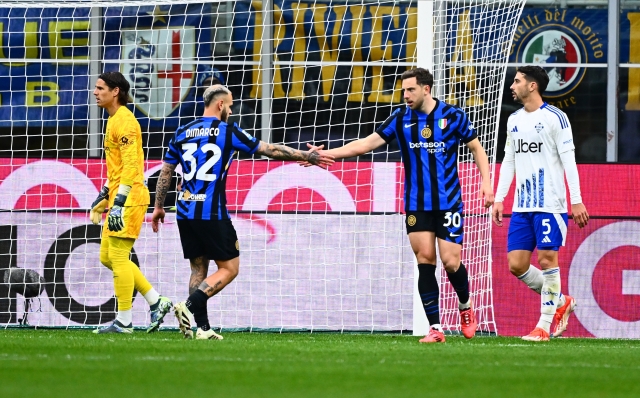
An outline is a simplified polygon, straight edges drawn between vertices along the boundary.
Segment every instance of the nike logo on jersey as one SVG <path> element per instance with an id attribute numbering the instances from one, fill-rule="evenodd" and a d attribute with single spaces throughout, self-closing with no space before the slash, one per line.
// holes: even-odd
<path id="1" fill-rule="evenodd" d="M 417 123 L 413 123 L 411 124 L 406 124 L 405 123 L 404 128 L 409 128 Z"/>
<path id="2" fill-rule="evenodd" d="M 460 234 L 450 234 L 451 237 L 456 237 L 460 236 Z"/>

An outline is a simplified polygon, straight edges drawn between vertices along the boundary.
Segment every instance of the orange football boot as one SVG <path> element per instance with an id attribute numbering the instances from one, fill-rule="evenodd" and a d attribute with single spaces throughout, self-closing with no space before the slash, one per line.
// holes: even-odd
<path id="1" fill-rule="evenodd" d="M 522 340 L 537 342 L 545 341 L 549 341 L 550 337 L 549 333 L 544 330 L 544 329 L 537 327 L 532 331 L 532 332 L 527 335 L 522 337 Z"/>
<path id="2" fill-rule="evenodd" d="M 460 311 L 461 327 L 462 332 L 465 338 L 470 339 L 474 337 L 476 332 L 477 327 L 477 323 L 474 311 L 473 310 L 473 303 L 470 308 Z"/>
<path id="3" fill-rule="evenodd" d="M 566 302 L 563 306 L 557 309 L 553 319 L 556 323 L 555 329 L 552 334 L 552 337 L 561 337 L 564 332 L 566 331 L 570 314 L 575 310 L 576 304 L 576 300 L 572 297 L 568 295 L 565 295 Z"/>
<path id="4" fill-rule="evenodd" d="M 418 341 L 421 343 L 443 343 L 446 341 L 445 338 L 444 333 L 434 328 L 431 328 L 429 334 L 420 340 Z"/>

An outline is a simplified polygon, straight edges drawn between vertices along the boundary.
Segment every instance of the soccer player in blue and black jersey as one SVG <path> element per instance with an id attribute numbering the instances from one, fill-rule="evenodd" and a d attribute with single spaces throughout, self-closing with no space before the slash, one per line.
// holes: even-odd
<path id="1" fill-rule="evenodd" d="M 439 287 L 436 275 L 436 240 L 438 245 L 440 256 L 448 277 L 458 296 L 462 331 L 466 338 L 473 338 L 477 325 L 470 296 L 467 270 L 461 262 L 461 247 L 463 240 L 463 206 L 457 168 L 458 148 L 460 141 L 469 147 L 483 179 L 480 194 L 484 196 L 486 209 L 492 205 L 494 197 L 490 179 L 488 158 L 465 112 L 459 108 L 445 103 L 432 97 L 433 76 L 427 69 L 417 68 L 405 72 L 401 77 L 406 107 L 397 110 L 371 135 L 338 148 L 318 152 L 332 155 L 337 159 L 352 157 L 364 154 L 397 138 L 405 170 L 405 195 L 406 227 L 410 243 L 417 259 L 419 271 L 418 287 L 424 309 L 431 327 L 429 334 L 419 341 L 425 343 L 444 342 L 445 338 L 440 323 L 439 298 Z M 309 146 L 313 151 L 317 148 Z"/>
<path id="2" fill-rule="evenodd" d="M 196 339 L 223 339 L 210 328 L 207 312 L 207 300 L 219 292 L 237 276 L 239 269 L 239 243 L 226 206 L 226 183 L 227 173 L 236 151 L 262 155 L 275 159 L 305 161 L 325 168 L 333 163 L 333 157 L 315 152 L 304 152 L 284 146 L 265 143 L 248 134 L 235 124 L 227 124 L 233 102 L 232 93 L 224 85 L 214 85 L 205 90 L 203 98 L 205 108 L 203 116 L 179 128 L 170 142 L 157 183 L 155 206 L 152 223 L 153 232 L 158 232 L 159 222 L 164 222 L 164 202 L 174 170 L 179 163 L 183 172 L 183 180 L 176 204 L 178 226 L 185 259 L 189 259 L 191 267 L 188 299 L 175 305 L 174 310 L 179 322 L 180 329 L 186 338 L 194 338 L 189 317 L 193 316 L 197 325 Z M 207 277 L 210 260 L 214 260 L 218 268 L 216 272 Z"/>

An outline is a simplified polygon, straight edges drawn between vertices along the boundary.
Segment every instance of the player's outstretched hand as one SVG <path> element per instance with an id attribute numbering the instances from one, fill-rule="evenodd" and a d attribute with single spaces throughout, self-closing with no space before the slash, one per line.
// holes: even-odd
<path id="1" fill-rule="evenodd" d="M 484 202 L 484 207 L 488 209 L 488 208 L 492 206 L 494 202 L 494 195 L 490 182 L 483 182 L 481 187 L 480 194 L 480 198 L 484 198 L 485 204 Z"/>
<path id="2" fill-rule="evenodd" d="M 309 161 L 297 161 L 298 164 L 305 167 L 309 167 L 315 165 L 325 169 L 335 163 L 335 157 L 326 153 L 327 152 L 323 151 L 324 145 L 314 146 L 308 143 L 307 144 L 309 151 L 307 152 L 311 154 Z"/>
<path id="3" fill-rule="evenodd" d="M 159 222 L 164 223 L 165 211 L 164 209 L 160 208 L 154 208 L 154 211 L 152 215 L 152 230 L 157 233 L 159 229 Z"/>
<path id="4" fill-rule="evenodd" d="M 504 207 L 502 202 L 495 202 L 493 205 L 492 216 L 493 220 L 496 225 L 501 227 L 503 224 L 502 220 Z"/>
<path id="5" fill-rule="evenodd" d="M 589 218 L 586 208 L 582 203 L 572 204 L 572 213 L 574 221 L 580 228 L 582 228 L 587 225 Z"/>

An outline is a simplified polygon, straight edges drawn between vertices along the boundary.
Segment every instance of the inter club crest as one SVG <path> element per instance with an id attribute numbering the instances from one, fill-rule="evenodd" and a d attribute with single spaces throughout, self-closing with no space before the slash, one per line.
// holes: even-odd
<path id="1" fill-rule="evenodd" d="M 195 32 L 194 27 L 184 26 L 174 28 L 169 26 L 165 28 L 129 31 L 122 32 L 121 71 L 131 84 L 131 95 L 137 108 L 151 119 L 161 119 L 170 115 L 180 104 L 186 96 L 193 84 L 196 72 L 196 65 L 187 61 L 196 59 Z"/>

